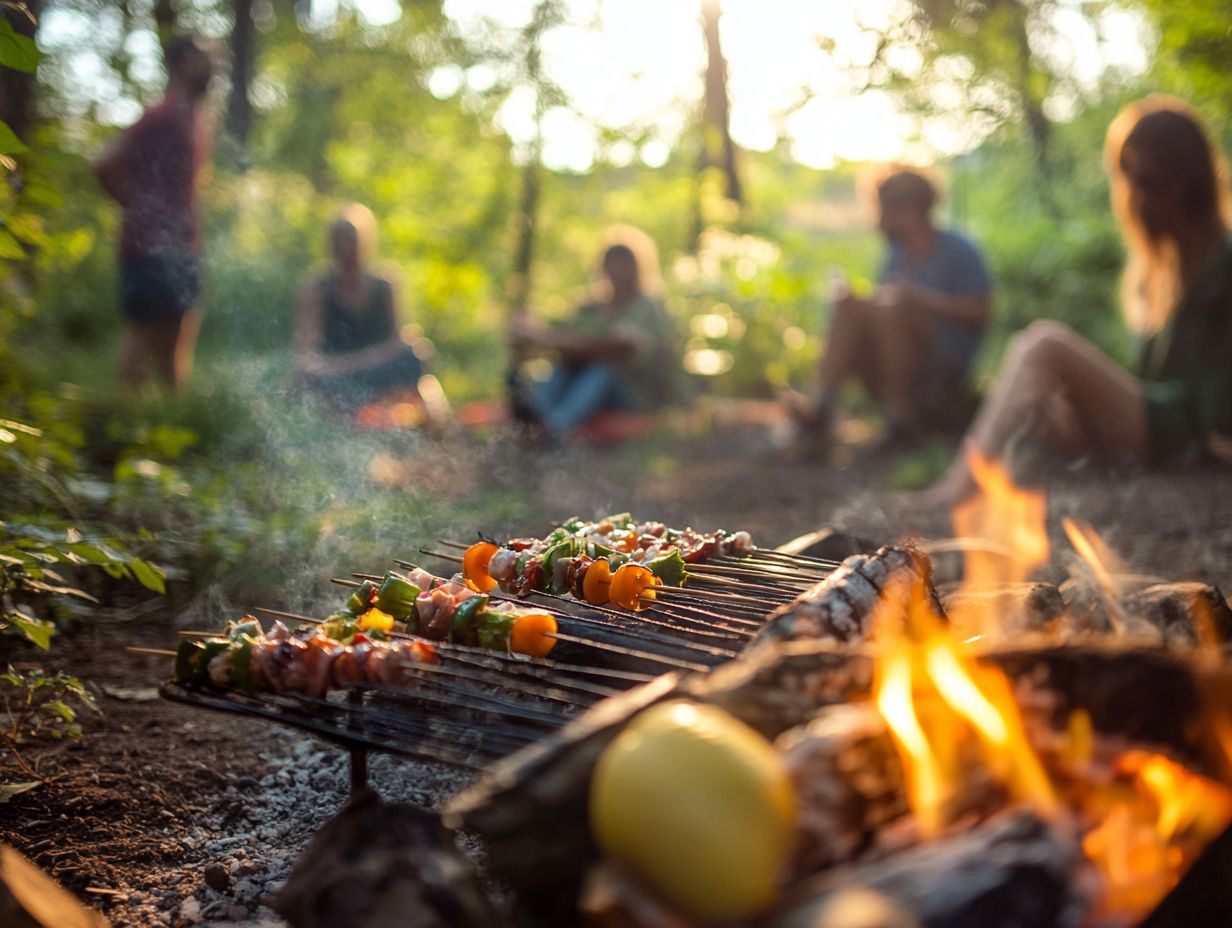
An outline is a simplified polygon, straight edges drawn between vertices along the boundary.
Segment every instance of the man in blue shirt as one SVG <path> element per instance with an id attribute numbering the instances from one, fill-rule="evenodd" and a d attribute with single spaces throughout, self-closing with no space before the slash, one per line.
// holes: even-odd
<path id="1" fill-rule="evenodd" d="M 816 447 L 829 441 L 839 387 L 848 380 L 857 377 L 885 408 L 887 420 L 886 447 L 913 445 L 925 427 L 925 404 L 935 404 L 938 392 L 952 392 L 956 404 L 966 399 L 960 395 L 979 347 L 991 307 L 991 281 L 982 255 L 970 241 L 953 231 L 937 228 L 931 219 L 938 191 L 926 177 L 913 170 L 896 170 L 878 184 L 879 227 L 889 246 L 880 271 L 878 289 L 871 299 L 856 297 L 842 284 L 837 289 L 831 322 L 813 396 L 788 395 L 789 407 Z"/>

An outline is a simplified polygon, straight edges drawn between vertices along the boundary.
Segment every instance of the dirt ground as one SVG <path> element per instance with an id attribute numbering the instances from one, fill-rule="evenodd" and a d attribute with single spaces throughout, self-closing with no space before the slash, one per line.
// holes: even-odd
<path id="1" fill-rule="evenodd" d="M 342 753 L 290 731 L 161 701 L 154 688 L 169 675 L 167 659 L 124 654 L 125 643 L 170 646 L 175 638 L 171 622 L 156 619 L 144 626 L 85 624 L 56 649 L 66 668 L 96 686 L 103 715 L 88 719 L 85 740 L 29 749 L 24 756 L 47 782 L 0 805 L 0 838 L 14 845 L 118 925 L 280 925 L 263 902 L 276 891 L 299 850 L 316 827 L 345 801 L 347 769 Z M 948 513 L 920 509 L 909 495 L 882 490 L 892 464 L 855 458 L 842 468 L 785 460 L 766 430 L 734 421 L 693 432 L 683 450 L 671 439 L 651 439 L 637 454 L 576 450 L 553 456 L 551 465 L 517 467 L 515 478 L 474 468 L 471 479 L 516 480 L 538 501 L 544 523 L 576 513 L 629 510 L 673 524 L 748 529 L 760 545 L 773 546 L 826 525 L 881 543 L 907 536 L 942 538 L 950 533 Z M 1063 515 L 1088 520 L 1136 571 L 1177 579 L 1202 579 L 1232 591 L 1232 472 L 1207 470 L 1113 474 L 1087 469 L 1061 475 L 1050 483 L 1049 525 L 1054 545 L 1054 573 L 1061 573 L 1070 554 L 1058 526 Z M 453 775 L 383 760 L 374 767 L 373 782 L 381 792 L 430 806 L 463 783 Z M 491 530 L 537 531 L 540 525 L 479 527 Z M 8 765 L 0 780 L 28 778 Z"/>

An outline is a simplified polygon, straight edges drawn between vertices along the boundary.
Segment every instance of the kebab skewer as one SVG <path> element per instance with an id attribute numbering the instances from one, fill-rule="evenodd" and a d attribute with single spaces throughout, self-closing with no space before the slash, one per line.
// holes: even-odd
<path id="1" fill-rule="evenodd" d="M 550 613 L 522 608 L 512 603 L 495 600 L 461 581 L 438 578 L 420 568 L 413 568 L 405 575 L 389 570 L 379 582 L 366 580 L 352 591 L 344 608 L 328 617 L 324 627 L 327 634 L 340 639 L 356 633 L 376 631 L 387 633 L 401 627 L 413 634 L 426 639 L 545 658 L 556 644 L 557 622 Z"/>
<path id="2" fill-rule="evenodd" d="M 688 578 L 687 566 L 721 554 L 740 554 L 754 550 L 748 532 L 727 533 L 720 531 L 705 534 L 689 529 L 672 529 L 660 522 L 637 522 L 626 513 L 591 522 L 572 518 L 544 538 L 515 538 L 502 545 L 485 539 L 465 549 L 462 574 L 465 581 L 481 593 L 497 588 L 522 597 L 536 592 L 567 594 L 593 605 L 609 604 L 638 612 L 654 603 L 656 585 L 683 586 Z"/>
<path id="3" fill-rule="evenodd" d="M 355 632 L 344 641 L 333 638 L 321 627 L 307 627 L 291 632 L 279 621 L 266 633 L 255 618 L 248 616 L 229 624 L 219 636 L 206 639 L 185 639 L 180 642 L 175 659 L 174 678 L 177 683 L 200 686 L 208 684 L 245 691 L 300 692 L 319 697 L 334 689 L 366 684 L 409 685 L 416 680 L 418 666 L 438 664 L 439 658 L 434 647 L 426 642 L 381 640 L 381 633 Z"/>

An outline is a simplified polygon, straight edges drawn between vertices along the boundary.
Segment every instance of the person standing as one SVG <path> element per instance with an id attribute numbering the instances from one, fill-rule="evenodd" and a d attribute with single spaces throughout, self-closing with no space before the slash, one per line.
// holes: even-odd
<path id="1" fill-rule="evenodd" d="M 199 321 L 198 300 L 202 286 L 201 241 L 198 194 L 211 146 L 212 127 L 203 106 L 215 71 L 212 58 L 201 38 L 182 37 L 169 44 L 165 56 L 169 80 L 163 100 L 146 110 L 138 121 L 109 144 L 93 166 L 103 188 L 123 209 L 119 249 L 120 295 L 125 324 L 120 363 L 121 380 L 133 388 L 154 380 L 176 389 L 190 374 Z"/>
<path id="2" fill-rule="evenodd" d="M 887 424 L 885 450 L 911 445 L 929 425 L 934 410 L 956 409 L 990 314 L 992 286 L 984 257 L 972 242 L 957 232 L 935 226 L 932 215 L 939 193 L 929 178 L 914 170 L 898 169 L 884 177 L 876 187 L 879 215 L 878 227 L 888 246 L 879 275 L 878 288 L 871 300 L 854 296 L 841 281 L 835 286 L 833 314 L 812 397 L 789 392 L 784 400 L 816 448 L 828 445 L 836 410 L 838 389 L 849 379 L 858 378 L 885 409 Z"/>

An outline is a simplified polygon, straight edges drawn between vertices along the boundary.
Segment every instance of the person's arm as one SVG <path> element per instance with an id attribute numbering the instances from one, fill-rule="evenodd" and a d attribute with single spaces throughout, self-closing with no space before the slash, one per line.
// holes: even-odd
<path id="1" fill-rule="evenodd" d="M 387 322 L 389 333 L 385 341 L 354 351 L 325 355 L 321 350 L 324 339 L 324 309 L 321 296 L 322 278 L 314 277 L 305 286 L 301 293 L 295 331 L 296 368 L 304 376 L 324 376 L 346 374 L 368 369 L 393 359 L 408 347 L 400 338 L 395 295 L 391 284 Z"/>
<path id="2" fill-rule="evenodd" d="M 515 314 L 511 328 L 511 337 L 515 350 L 525 351 L 529 349 L 556 353 L 565 364 L 578 365 L 597 361 L 622 360 L 637 351 L 639 342 L 631 328 L 614 323 L 610 331 L 602 334 L 574 331 L 567 328 L 549 327 L 535 321 L 526 310 L 522 310 Z"/>
<path id="3" fill-rule="evenodd" d="M 131 129 L 117 134 L 103 149 L 92 165 L 96 177 L 106 193 L 122 206 L 126 206 L 128 202 L 127 177 L 126 165 L 131 138 Z"/>
<path id="4" fill-rule="evenodd" d="M 900 290 L 901 298 L 907 305 L 917 308 L 934 316 L 947 318 L 975 327 L 980 327 L 987 323 L 991 310 L 991 290 L 987 289 L 965 294 L 952 294 L 908 282 L 886 285 Z"/>
<path id="5" fill-rule="evenodd" d="M 321 297 L 321 279 L 316 275 L 311 275 L 302 285 L 297 301 L 293 332 L 293 342 L 296 372 L 302 376 L 321 376 L 332 372 L 330 362 L 321 351 L 323 339 L 323 307 Z"/>

